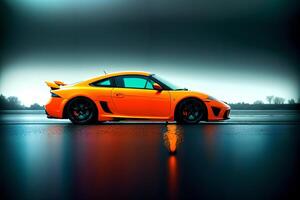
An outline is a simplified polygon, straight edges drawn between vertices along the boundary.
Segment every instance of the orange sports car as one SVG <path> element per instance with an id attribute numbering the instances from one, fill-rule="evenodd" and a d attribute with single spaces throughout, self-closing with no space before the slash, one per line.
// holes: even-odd
<path id="1" fill-rule="evenodd" d="M 67 85 L 61 81 L 45 82 L 51 89 L 51 97 L 49 101 L 45 106 L 45 110 L 48 118 L 70 119 L 75 124 L 86 124 L 98 121 L 108 121 L 128 119 L 143 119 L 152 120 L 175 121 L 179 123 L 193 124 L 202 121 L 223 120 L 229 118 L 230 106 L 223 102 L 201 92 L 190 91 L 184 88 L 180 88 L 165 80 L 157 75 L 145 72 L 117 72 L 103 75 L 71 85 Z"/>

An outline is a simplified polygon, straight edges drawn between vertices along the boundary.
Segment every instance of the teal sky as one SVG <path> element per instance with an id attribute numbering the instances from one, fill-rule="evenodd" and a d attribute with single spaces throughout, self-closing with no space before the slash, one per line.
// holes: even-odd
<path id="1" fill-rule="evenodd" d="M 147 71 L 162 75 L 169 80 L 176 84 L 187 88 L 193 90 L 204 92 L 214 96 L 221 100 L 234 103 L 239 102 L 244 102 L 251 103 L 256 100 L 261 100 L 265 101 L 265 96 L 272 95 L 283 97 L 287 99 L 293 98 L 297 99 L 299 96 L 297 82 L 287 73 L 273 74 L 275 73 L 255 73 L 247 70 L 235 72 L 233 71 L 226 72 L 220 67 L 221 70 L 218 74 L 216 70 L 217 66 L 212 67 L 204 64 L 200 69 L 187 70 L 183 67 L 175 70 L 165 64 L 159 65 L 149 65 L 145 66 L 117 64 L 113 64 L 101 65 L 101 63 L 87 66 L 83 64 L 62 65 L 56 64 L 46 65 L 48 64 L 40 64 L 35 67 L 32 64 L 26 65 L 14 63 L 13 67 L 8 68 L 1 73 L 1 85 L 0 92 L 6 96 L 16 96 L 27 106 L 35 102 L 42 104 L 46 103 L 50 96 L 49 89 L 44 82 L 46 80 L 61 80 L 67 83 L 72 83 L 80 81 L 103 74 L 103 69 L 108 72 L 123 71 Z M 13 81 L 17 79 L 20 81 Z"/>
<path id="2" fill-rule="evenodd" d="M 279 96 L 286 99 L 299 98 L 299 70 L 300 64 L 299 57 L 300 53 L 299 26 L 299 2 L 286 0 L 249 0 L 241 1 L 235 0 L 214 2 L 207 0 L 197 2 L 188 0 L 158 0 L 146 1 L 124 0 L 7 0 L 0 3 L 0 16 L 3 33 L 0 52 L 1 57 L 0 68 L 0 92 L 6 96 L 17 96 L 26 106 L 34 103 L 45 104 L 50 95 L 49 90 L 44 83 L 45 80 L 61 80 L 67 83 L 72 83 L 103 74 L 104 69 L 109 72 L 134 70 L 151 72 L 162 75 L 170 81 L 187 88 L 207 93 L 227 102 L 244 102 L 251 103 L 256 100 L 265 100 L 265 96 L 272 95 Z"/>

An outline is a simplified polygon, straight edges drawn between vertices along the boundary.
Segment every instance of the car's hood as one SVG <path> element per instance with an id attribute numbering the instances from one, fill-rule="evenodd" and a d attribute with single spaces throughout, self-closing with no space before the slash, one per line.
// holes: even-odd
<path id="1" fill-rule="evenodd" d="M 196 91 L 184 90 L 172 90 L 171 92 L 173 97 L 177 97 L 182 99 L 185 98 L 193 97 L 198 98 L 205 102 L 208 101 L 206 102 L 212 101 L 216 101 L 227 107 L 229 107 L 229 105 L 223 101 L 222 100 L 214 99 L 213 100 L 209 99 L 209 95 L 203 92 Z"/>

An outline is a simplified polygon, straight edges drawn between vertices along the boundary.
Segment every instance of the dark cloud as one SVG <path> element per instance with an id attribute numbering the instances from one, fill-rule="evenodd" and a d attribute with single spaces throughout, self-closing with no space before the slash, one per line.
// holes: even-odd
<path id="1" fill-rule="evenodd" d="M 230 0 L 213 3 L 207 0 L 198 2 L 177 0 L 169 1 L 164 0 L 146 1 L 103 1 L 99 2 L 95 1 L 75 1 L 71 4 L 66 1 L 53 1 L 57 4 L 47 4 L 33 5 L 6 3 L 2 9 L 4 33 L 4 42 L 2 42 L 2 52 L 3 66 L 13 60 L 31 60 L 31 62 L 87 62 L 87 64 L 104 60 L 132 61 L 138 64 L 161 63 L 167 63 L 171 66 L 179 62 L 189 64 L 194 67 L 201 63 L 221 63 L 227 68 L 238 71 L 250 65 L 258 70 L 262 70 L 260 64 L 266 63 L 264 71 L 272 71 L 289 70 L 293 75 L 297 71 L 299 50 L 299 23 L 298 4 L 293 1 L 242 1 Z"/>

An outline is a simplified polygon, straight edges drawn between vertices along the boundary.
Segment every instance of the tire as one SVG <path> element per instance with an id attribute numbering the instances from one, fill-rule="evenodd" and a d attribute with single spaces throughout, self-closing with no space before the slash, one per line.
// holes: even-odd
<path id="1" fill-rule="evenodd" d="M 94 103 L 90 100 L 86 98 L 82 97 L 77 97 L 79 98 L 72 99 L 68 104 L 67 111 L 67 115 L 70 120 L 73 124 L 90 124 L 95 122 L 97 118 L 97 109 Z"/>
<path id="2" fill-rule="evenodd" d="M 203 102 L 197 99 L 193 98 L 189 98 L 181 102 L 178 106 L 178 108 L 176 112 L 176 119 L 177 123 L 186 124 L 195 124 L 199 123 L 199 121 L 205 118 L 206 114 L 206 108 Z"/>

